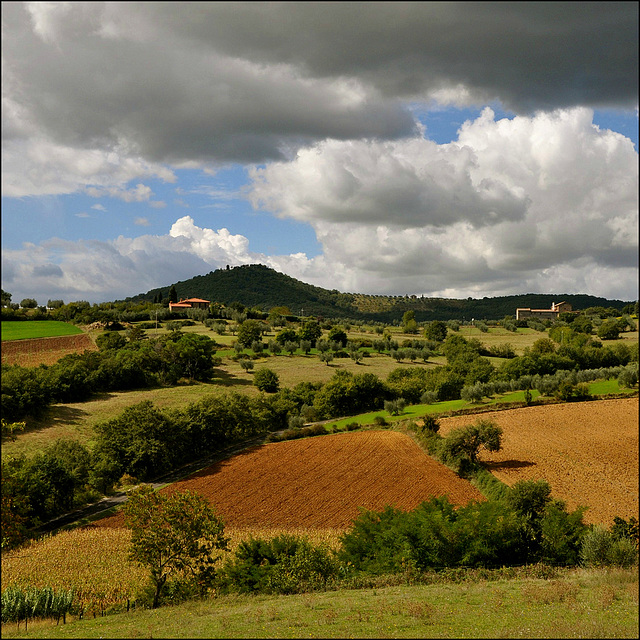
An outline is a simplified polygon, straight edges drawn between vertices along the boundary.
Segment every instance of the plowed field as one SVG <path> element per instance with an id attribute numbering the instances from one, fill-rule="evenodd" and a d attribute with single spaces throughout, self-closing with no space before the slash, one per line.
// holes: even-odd
<path id="1" fill-rule="evenodd" d="M 200 493 L 210 499 L 228 527 L 347 529 L 359 513 L 359 507 L 381 511 L 387 504 L 409 511 L 431 497 L 447 494 L 452 503 L 463 504 L 484 498 L 473 486 L 424 453 L 410 437 L 394 431 L 364 431 L 267 444 L 252 448 L 241 454 L 216 464 L 162 490 L 166 492 L 189 489 Z M 119 514 L 95 523 L 101 526 L 123 527 L 123 517 Z"/>
<path id="2" fill-rule="evenodd" d="M 18 364 L 22 366 L 37 366 L 41 364 L 51 365 L 56 363 L 61 357 L 71 353 L 81 353 L 86 350 L 98 350 L 88 333 L 56 337 L 3 341 L 1 350 L 2 354 L 2 363 L 11 364 Z"/>
<path id="3" fill-rule="evenodd" d="M 550 483 L 554 497 L 564 500 L 571 511 L 581 504 L 589 507 L 584 518 L 585 522 L 611 525 L 615 515 L 627 518 L 639 516 L 638 490 L 639 470 L 638 397 L 551 405 L 484 413 L 482 417 L 494 420 L 503 430 L 503 449 L 496 453 L 481 452 L 480 459 L 488 463 L 493 474 L 509 486 L 522 479 L 545 479 Z M 479 416 L 470 415 L 441 419 L 440 434 L 444 436 L 454 428 L 475 422 Z"/>

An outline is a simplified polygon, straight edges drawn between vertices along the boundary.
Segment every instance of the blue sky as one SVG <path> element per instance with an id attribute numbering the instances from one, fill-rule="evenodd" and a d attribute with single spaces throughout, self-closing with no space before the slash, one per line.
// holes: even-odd
<path id="1" fill-rule="evenodd" d="M 23 298 L 102 301 L 120 299 L 224 266 L 260 262 L 311 284 L 353 292 L 476 298 L 529 292 L 582 293 L 635 301 L 638 287 L 638 184 L 637 3 L 596 5 L 517 3 L 424 3 L 324 4 L 180 3 L 143 3 L 3 3 L 2 287 L 18 302 Z"/>

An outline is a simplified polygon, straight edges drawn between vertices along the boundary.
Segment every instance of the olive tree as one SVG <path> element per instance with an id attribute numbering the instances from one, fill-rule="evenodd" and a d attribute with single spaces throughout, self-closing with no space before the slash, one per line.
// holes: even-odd
<path id="1" fill-rule="evenodd" d="M 453 460 L 467 459 L 473 463 L 477 462 L 478 456 L 481 449 L 493 452 L 499 451 L 501 447 L 502 428 L 492 421 L 487 419 L 479 419 L 476 423 L 452 430 L 442 444 L 442 451 L 446 458 Z"/>
<path id="2" fill-rule="evenodd" d="M 212 579 L 214 563 L 220 558 L 217 550 L 227 550 L 228 540 L 224 535 L 224 524 L 204 497 L 191 491 L 177 492 L 168 495 L 157 493 L 148 485 L 142 485 L 129 493 L 129 498 L 124 507 L 125 520 L 132 533 L 129 559 L 149 568 L 151 580 L 155 588 L 153 608 L 158 606 L 162 590 L 168 578 L 174 574 L 191 577 L 202 585 Z"/>

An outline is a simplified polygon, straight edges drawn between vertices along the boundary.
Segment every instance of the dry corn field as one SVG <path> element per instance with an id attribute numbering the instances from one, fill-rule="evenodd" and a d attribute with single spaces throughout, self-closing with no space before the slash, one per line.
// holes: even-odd
<path id="1" fill-rule="evenodd" d="M 551 486 L 553 496 L 565 501 L 570 511 L 581 505 L 589 507 L 584 516 L 585 522 L 612 525 L 615 515 L 627 519 L 639 516 L 638 488 L 639 468 L 638 397 L 538 406 L 486 413 L 481 417 L 493 420 L 503 429 L 503 447 L 499 453 L 481 453 L 481 460 L 488 463 L 491 473 L 510 486 L 519 480 L 547 480 Z M 440 434 L 444 436 L 454 428 L 475 422 L 478 416 L 460 416 L 441 419 Z"/>
<path id="2" fill-rule="evenodd" d="M 52 365 L 64 356 L 73 353 L 81 353 L 86 350 L 94 351 L 98 349 L 89 334 L 82 334 L 45 338 L 38 338 L 18 340 L 2 341 L 2 363 L 33 367 L 41 364 Z"/>
<path id="3" fill-rule="evenodd" d="M 51 587 L 55 590 L 74 588 L 77 594 L 77 601 L 86 615 L 97 614 L 114 606 L 125 607 L 128 601 L 135 601 L 136 595 L 148 580 L 148 569 L 127 560 L 131 532 L 125 528 L 89 527 L 61 532 L 53 536 L 45 537 L 17 550 L 2 553 L 1 590 L 11 586 Z M 338 549 L 341 530 L 272 529 L 260 528 L 247 529 L 225 528 L 225 534 L 229 539 L 229 550 L 220 554 L 220 562 L 231 556 L 239 543 L 251 536 L 269 539 L 283 533 L 305 536 L 315 545 L 323 544 Z"/>
<path id="4" fill-rule="evenodd" d="M 409 436 L 393 431 L 374 430 L 331 435 L 262 445 L 211 466 L 163 489 L 167 492 L 189 489 L 205 495 L 215 506 L 227 525 L 233 527 L 270 527 L 316 529 L 347 529 L 359 513 L 359 507 L 379 511 L 389 504 L 408 511 L 434 496 L 448 495 L 453 504 L 465 504 L 472 500 L 484 500 L 483 496 L 473 486 L 427 455 Z M 122 516 L 118 514 L 98 522 L 102 526 L 122 526 Z"/>

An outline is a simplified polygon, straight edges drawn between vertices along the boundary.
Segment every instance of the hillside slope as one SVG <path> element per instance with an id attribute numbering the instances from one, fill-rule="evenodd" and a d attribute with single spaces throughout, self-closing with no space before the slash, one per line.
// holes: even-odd
<path id="1" fill-rule="evenodd" d="M 550 294 L 530 294 L 477 299 L 451 299 L 410 296 L 395 296 L 342 293 L 336 290 L 328 290 L 305 283 L 260 264 L 253 264 L 218 270 L 173 284 L 179 298 L 198 297 L 228 305 L 234 302 L 266 311 L 274 307 L 287 306 L 294 315 L 312 315 L 333 318 L 387 322 L 399 321 L 407 310 L 413 310 L 418 322 L 437 320 L 460 319 L 481 319 L 494 320 L 514 315 L 517 307 L 549 308 L 552 302 L 567 301 L 575 310 L 598 306 L 622 309 L 628 302 L 613 300 L 587 295 Z M 168 298 L 170 284 L 126 299 L 131 302 L 152 301 L 159 297 Z"/>

